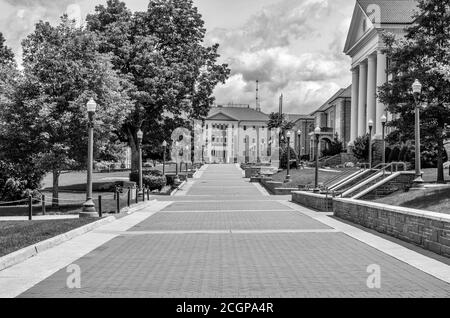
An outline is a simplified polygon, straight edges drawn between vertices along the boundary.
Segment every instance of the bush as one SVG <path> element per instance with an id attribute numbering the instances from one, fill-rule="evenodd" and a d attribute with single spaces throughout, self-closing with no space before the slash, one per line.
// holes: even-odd
<path id="1" fill-rule="evenodd" d="M 166 186 L 166 178 L 163 176 L 159 176 L 145 175 L 147 176 L 143 176 L 143 181 L 144 187 L 148 188 L 151 191 L 157 190 L 160 191 Z"/>
<path id="2" fill-rule="evenodd" d="M 389 157 L 387 161 L 388 162 L 397 162 L 399 161 L 400 149 L 397 145 L 396 147 L 394 147 L 390 153 Z"/>
<path id="3" fill-rule="evenodd" d="M 352 152 L 355 157 L 359 160 L 368 160 L 369 154 L 369 134 L 364 135 L 366 136 L 359 137 L 354 141 L 354 145 L 352 149 Z M 372 147 L 372 151 L 374 150 L 375 144 L 373 143 Z"/>
<path id="4" fill-rule="evenodd" d="M 297 160 L 298 156 L 294 149 L 292 148 L 290 148 L 290 159 L 292 160 L 290 164 L 290 168 L 297 168 Z M 282 169 L 287 169 L 287 148 L 286 146 L 283 150 L 281 160 L 280 165 Z"/>
<path id="5" fill-rule="evenodd" d="M 45 172 L 35 167 L 31 164 L 27 165 L 12 164 L 4 161 L 0 161 L 0 201 L 13 201 L 25 199 L 30 195 L 38 199 L 39 195 L 37 190 L 40 186 L 40 183 L 45 173 Z"/>
<path id="6" fill-rule="evenodd" d="M 336 138 L 329 144 L 328 148 L 323 151 L 322 152 L 322 156 L 327 157 L 332 157 L 341 153 L 343 149 L 343 143 Z"/>
<path id="7" fill-rule="evenodd" d="M 161 191 L 164 186 L 166 186 L 167 182 L 165 175 L 164 177 L 161 171 L 157 170 L 144 170 L 143 173 L 143 186 L 150 189 L 151 191 L 156 190 L 157 190 Z M 138 183 L 139 181 L 139 173 L 138 171 L 134 171 L 130 173 L 130 181 L 132 181 Z"/>

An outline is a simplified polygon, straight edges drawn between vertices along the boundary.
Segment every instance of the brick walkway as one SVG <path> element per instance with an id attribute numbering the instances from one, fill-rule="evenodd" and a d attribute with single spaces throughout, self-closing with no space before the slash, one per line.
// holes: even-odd
<path id="1" fill-rule="evenodd" d="M 200 179 L 195 179 L 184 195 L 167 198 L 172 204 L 75 262 L 81 269 L 81 289 L 70 290 L 66 287 L 67 271 L 63 269 L 38 284 L 24 293 L 21 297 L 425 297 L 450 297 L 450 285 L 363 243 L 279 202 L 280 197 L 266 197 L 254 186 L 242 178 L 241 172 L 233 165 L 210 165 Z M 379 265 L 381 269 L 381 289 L 369 289 L 366 284 L 368 276 L 367 267 L 373 264 Z"/>

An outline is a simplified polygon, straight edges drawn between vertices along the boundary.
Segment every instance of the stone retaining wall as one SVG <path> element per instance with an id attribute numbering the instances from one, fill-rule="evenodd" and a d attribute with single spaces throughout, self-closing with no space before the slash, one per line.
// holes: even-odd
<path id="1" fill-rule="evenodd" d="M 292 201 L 306 207 L 322 212 L 329 212 L 333 211 L 333 197 L 325 195 L 302 191 L 293 191 L 292 194 Z"/>
<path id="2" fill-rule="evenodd" d="M 399 207 L 376 203 L 357 200 L 336 198 L 333 203 L 333 207 L 334 215 L 338 217 L 377 231 L 397 238 L 407 242 L 412 243 L 439 254 L 450 257 L 450 215 L 438 213 Z"/>
<path id="3" fill-rule="evenodd" d="M 274 195 L 289 195 L 294 191 L 298 189 L 292 188 L 283 188 L 283 183 L 274 181 L 272 179 L 266 178 L 263 178 L 259 179 L 260 184 L 271 194 Z"/>

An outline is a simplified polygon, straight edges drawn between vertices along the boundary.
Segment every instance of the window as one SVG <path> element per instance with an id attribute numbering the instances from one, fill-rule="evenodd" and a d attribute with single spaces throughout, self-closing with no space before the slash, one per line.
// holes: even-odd
<path id="1" fill-rule="evenodd" d="M 253 144 L 257 143 L 256 142 L 255 138 L 253 138 Z"/>
<path id="2" fill-rule="evenodd" d="M 265 144 L 265 140 L 266 139 L 262 138 L 261 143 L 264 144 Z"/>

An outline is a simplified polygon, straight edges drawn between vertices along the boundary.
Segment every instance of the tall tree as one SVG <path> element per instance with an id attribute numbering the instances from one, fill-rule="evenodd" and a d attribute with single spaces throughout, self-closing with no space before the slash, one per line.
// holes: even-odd
<path id="1" fill-rule="evenodd" d="M 14 55 L 11 49 L 5 45 L 6 40 L 5 39 L 2 33 L 0 31 L 0 65 L 9 65 L 14 63 Z"/>
<path id="2" fill-rule="evenodd" d="M 397 115 L 390 125 L 398 129 L 390 137 L 401 141 L 414 140 L 414 118 L 415 100 L 410 88 L 416 78 L 423 84 L 423 92 L 420 97 L 420 102 L 424 107 L 421 111 L 421 131 L 423 143 L 431 143 L 438 153 L 438 182 L 444 182 L 443 160 L 444 156 L 444 141 L 449 137 L 445 128 L 450 122 L 450 83 L 445 73 L 445 67 L 449 65 L 448 54 L 448 49 L 450 45 L 450 0 L 419 0 L 414 24 L 407 29 L 407 33 L 404 39 L 397 39 L 391 34 L 385 34 L 386 52 L 390 62 L 389 71 L 393 78 L 379 89 L 380 98 L 387 106 L 388 111 Z"/>
<path id="3" fill-rule="evenodd" d="M 24 77 L 16 91 L 14 102 L 2 116 L 5 123 L 2 147 L 9 158 L 33 157 L 34 162 L 44 169 L 53 172 L 53 194 L 54 204 L 58 203 L 58 192 L 59 176 L 64 168 L 86 168 L 87 146 L 87 124 L 86 103 L 92 96 L 98 103 L 95 122 L 95 141 L 107 139 L 121 124 L 130 111 L 131 105 L 127 95 L 128 84 L 126 80 L 121 79 L 112 67 L 110 56 L 100 53 L 95 35 L 81 28 L 76 27 L 74 22 L 63 16 L 59 25 L 53 26 L 46 22 L 39 21 L 34 32 L 23 41 L 24 61 L 23 59 Z"/>
<path id="4" fill-rule="evenodd" d="M 131 146 L 133 157 L 133 169 L 137 168 L 138 155 L 136 133 L 141 127 L 145 134 L 144 141 L 148 147 L 157 148 L 165 136 L 159 132 L 171 126 L 171 122 L 183 122 L 185 126 L 193 119 L 200 119 L 205 117 L 214 101 L 212 94 L 216 85 L 226 80 L 230 72 L 226 64 L 221 65 L 217 63 L 219 57 L 217 44 L 210 47 L 203 46 L 205 34 L 204 23 L 192 0 L 150 0 L 147 11 L 132 13 L 121 0 L 108 0 L 106 6 L 97 6 L 95 14 L 88 15 L 87 22 L 89 30 L 96 32 L 101 40 L 100 52 L 114 54 L 113 61 L 115 69 L 130 78 L 135 87 L 130 95 L 134 102 L 134 110 L 122 128 L 122 138 Z"/>

